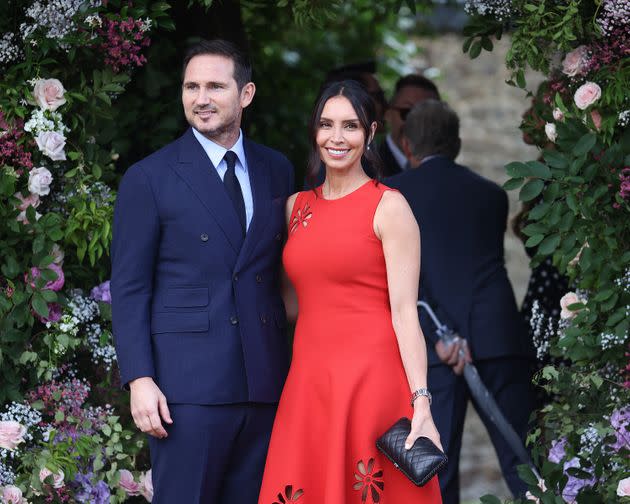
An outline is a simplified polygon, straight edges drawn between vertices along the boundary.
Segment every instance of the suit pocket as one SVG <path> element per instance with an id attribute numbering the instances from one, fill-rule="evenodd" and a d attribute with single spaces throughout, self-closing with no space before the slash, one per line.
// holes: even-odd
<path id="1" fill-rule="evenodd" d="M 208 312 L 204 311 L 202 312 L 174 313 L 153 313 L 151 321 L 151 334 L 167 333 L 208 332 L 209 324 Z"/>
<path id="2" fill-rule="evenodd" d="M 183 308 L 188 307 L 203 307 L 208 305 L 209 299 L 209 293 L 208 288 L 191 288 L 180 287 L 167 289 L 164 298 L 164 307 L 179 307 Z"/>

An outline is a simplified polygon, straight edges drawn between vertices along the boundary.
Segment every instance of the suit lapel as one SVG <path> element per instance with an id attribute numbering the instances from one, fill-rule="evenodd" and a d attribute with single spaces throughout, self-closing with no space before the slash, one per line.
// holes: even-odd
<path id="1" fill-rule="evenodd" d="M 264 228 L 269 216 L 271 208 L 271 189 L 270 182 L 269 167 L 266 160 L 261 156 L 256 148 L 252 143 L 245 139 L 244 144 L 245 154 L 247 158 L 248 169 L 248 173 L 252 190 L 253 204 L 253 216 L 236 264 L 236 269 L 240 268 L 250 256 L 256 244 L 258 243 L 260 234 Z"/>
<path id="2" fill-rule="evenodd" d="M 180 139 L 178 161 L 172 166 L 212 215 L 221 228 L 232 247 L 237 254 L 241 251 L 243 243 L 242 230 L 232 203 L 226 192 L 222 181 L 199 142 L 195 138 L 190 128 Z"/>

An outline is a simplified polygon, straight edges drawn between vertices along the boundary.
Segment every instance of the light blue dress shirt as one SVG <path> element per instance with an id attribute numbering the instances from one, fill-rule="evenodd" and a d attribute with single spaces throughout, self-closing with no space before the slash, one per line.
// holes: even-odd
<path id="1" fill-rule="evenodd" d="M 389 146 L 390 150 L 399 166 L 400 166 L 401 170 L 406 171 L 409 167 L 409 163 L 404 153 L 397 145 L 393 140 L 390 133 L 386 137 L 387 146 Z"/>
<path id="2" fill-rule="evenodd" d="M 237 157 L 237 161 L 235 167 L 235 173 L 240 185 L 244 201 L 246 214 L 246 225 L 248 230 L 253 216 L 253 198 L 251 185 L 248 173 L 248 167 L 243 145 L 243 138 L 242 131 L 239 129 L 239 136 L 237 141 L 229 150 L 233 151 Z M 195 137 L 199 142 L 208 156 L 212 164 L 216 169 L 219 176 L 222 181 L 227 170 L 227 164 L 223 158 L 228 149 L 210 140 L 204 136 L 194 128 L 191 128 Z"/>

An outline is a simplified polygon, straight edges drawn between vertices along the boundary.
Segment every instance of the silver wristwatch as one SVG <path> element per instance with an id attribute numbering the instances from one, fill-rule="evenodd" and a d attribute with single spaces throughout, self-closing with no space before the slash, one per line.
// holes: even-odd
<path id="1" fill-rule="evenodd" d="M 429 405 L 433 404 L 432 403 L 432 396 L 428 389 L 426 388 L 421 388 L 414 391 L 411 396 L 411 406 L 413 407 L 416 399 L 421 396 L 425 396 L 427 397 L 429 401 Z"/>

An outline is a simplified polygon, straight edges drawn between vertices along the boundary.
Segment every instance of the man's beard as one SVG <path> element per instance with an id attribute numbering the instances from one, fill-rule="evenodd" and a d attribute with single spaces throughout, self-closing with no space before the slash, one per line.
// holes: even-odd
<path id="1" fill-rule="evenodd" d="M 238 116 L 231 120 L 217 126 L 213 127 L 208 126 L 204 127 L 203 123 L 197 125 L 187 117 L 187 122 L 198 131 L 207 138 L 213 140 L 211 139 L 219 138 L 224 135 L 238 129 L 240 125 L 239 121 L 240 117 Z M 205 110 L 208 108 L 199 108 L 194 111 L 193 114 L 200 110 Z M 209 108 L 214 114 L 218 111 L 214 108 Z"/>

